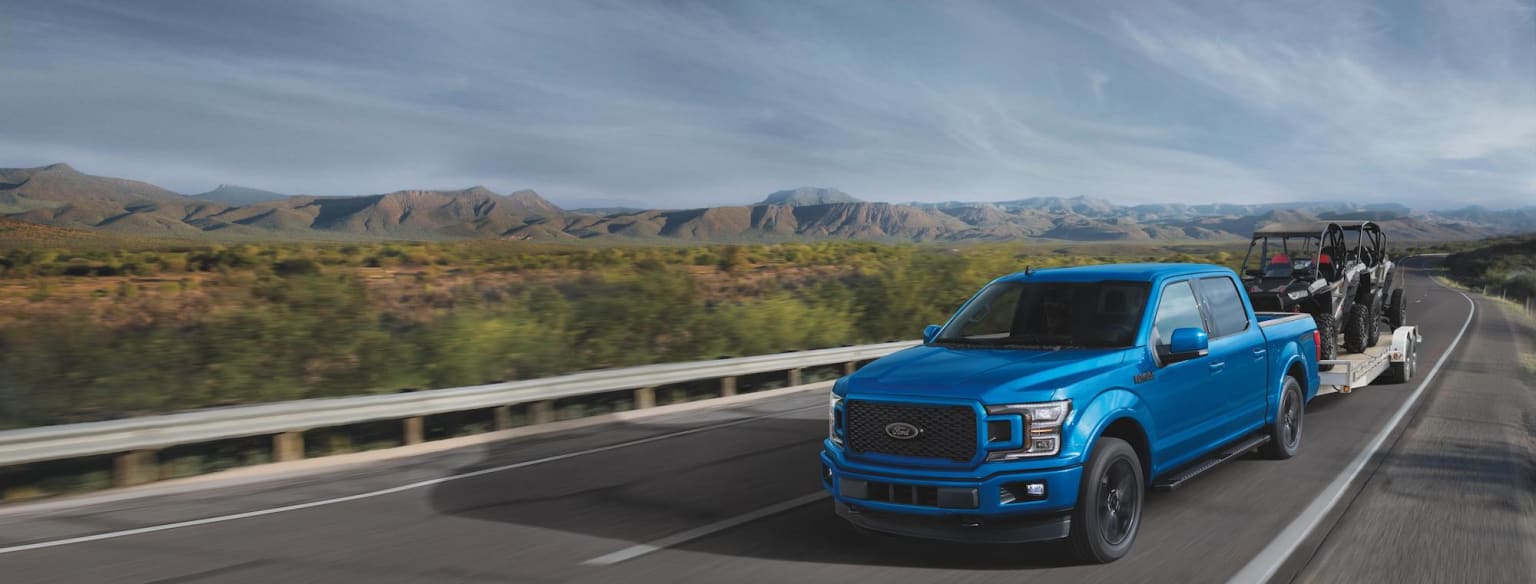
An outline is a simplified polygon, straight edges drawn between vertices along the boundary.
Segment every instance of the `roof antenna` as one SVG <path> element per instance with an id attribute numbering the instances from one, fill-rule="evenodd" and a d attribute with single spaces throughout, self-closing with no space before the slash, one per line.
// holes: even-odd
<path id="1" fill-rule="evenodd" d="M 1027 277 L 1033 275 L 1033 270 L 1031 266 L 1027 265 L 1026 266 L 1024 272 Z"/>

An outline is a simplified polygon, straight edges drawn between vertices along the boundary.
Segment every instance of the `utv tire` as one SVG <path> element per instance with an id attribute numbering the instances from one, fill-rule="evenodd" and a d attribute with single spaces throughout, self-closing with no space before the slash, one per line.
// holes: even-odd
<path id="1" fill-rule="evenodd" d="M 1366 343 L 1367 348 L 1375 346 L 1379 340 L 1381 328 L 1384 305 L 1380 303 L 1370 305 L 1369 318 L 1369 326 L 1367 330 Z"/>
<path id="2" fill-rule="evenodd" d="M 1137 452 L 1126 442 L 1114 437 L 1102 437 L 1094 443 L 1089 461 L 1084 467 L 1079 489 L 1078 504 L 1072 513 L 1069 541 L 1077 558 L 1086 563 L 1100 564 L 1112 562 L 1124 556 L 1131 548 L 1138 530 L 1146 489 L 1146 483 Z"/>
<path id="3" fill-rule="evenodd" d="M 1372 330 L 1376 325 L 1370 307 L 1365 304 L 1356 302 L 1351 308 L 1347 316 L 1344 331 L 1344 349 L 1351 353 L 1362 353 L 1369 347 L 1375 343 L 1371 342 Z"/>
<path id="4" fill-rule="evenodd" d="M 1288 375 L 1284 379 L 1279 409 L 1274 422 L 1269 425 L 1268 432 L 1271 440 L 1261 447 L 1261 454 L 1270 459 L 1281 460 L 1292 458 L 1298 451 L 1302 436 L 1304 409 L 1303 397 L 1300 384 L 1295 377 Z"/>
<path id="5" fill-rule="evenodd" d="M 1396 329 L 1406 325 L 1406 305 L 1404 297 L 1404 290 L 1400 288 L 1391 293 L 1387 311 L 1387 317 L 1390 330 L 1395 331 Z"/>
<path id="6" fill-rule="evenodd" d="M 1314 318 L 1319 334 L 1319 360 L 1332 360 L 1337 359 L 1338 345 L 1338 332 L 1336 324 L 1331 314 L 1315 314 Z M 1320 365 L 1319 370 L 1327 371 L 1332 369 L 1332 365 Z"/>

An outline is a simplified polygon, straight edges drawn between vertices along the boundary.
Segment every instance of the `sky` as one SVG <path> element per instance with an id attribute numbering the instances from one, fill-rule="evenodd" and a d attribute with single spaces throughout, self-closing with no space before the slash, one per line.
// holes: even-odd
<path id="1" fill-rule="evenodd" d="M 290 193 L 345 195 L 484 185 L 501 192 L 530 187 L 565 207 L 605 205 L 670 208 L 749 203 L 777 190 L 807 185 L 835 187 L 867 200 L 905 202 L 1087 195 L 1121 203 L 1314 201 L 1399 202 L 1422 208 L 1536 205 L 1536 0 L 987 2 L 791 1 L 668 2 L 316 0 L 247 2 L 0 0 L 0 166 L 21 167 L 66 162 L 86 173 L 140 179 L 186 194 L 229 183 Z"/>

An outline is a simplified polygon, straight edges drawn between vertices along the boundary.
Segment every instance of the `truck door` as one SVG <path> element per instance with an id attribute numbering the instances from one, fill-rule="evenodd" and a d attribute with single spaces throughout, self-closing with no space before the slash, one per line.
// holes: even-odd
<path id="1" fill-rule="evenodd" d="M 1251 431 L 1262 424 L 1267 400 L 1265 390 L 1268 384 L 1268 366 L 1267 343 L 1262 331 L 1251 319 L 1233 279 L 1223 276 L 1201 278 L 1194 283 L 1203 306 L 1209 334 L 1209 366 L 1213 371 L 1211 385 L 1219 390 L 1212 398 L 1218 400 L 1222 411 L 1215 423 L 1222 440 L 1233 438 Z"/>
<path id="2" fill-rule="evenodd" d="M 1156 424 L 1156 451 L 1161 453 L 1158 467 L 1177 466 L 1203 453 L 1207 444 L 1215 439 L 1218 429 L 1215 424 L 1223 409 L 1219 384 L 1213 382 L 1218 370 L 1210 366 L 1214 359 L 1208 356 L 1167 364 L 1159 356 L 1167 354 L 1172 332 L 1180 328 L 1197 328 L 1208 331 L 1192 284 L 1188 279 L 1165 284 L 1159 296 L 1149 341 L 1156 370 L 1153 374 L 1153 382 L 1136 385 L 1136 391 L 1148 405 Z"/>

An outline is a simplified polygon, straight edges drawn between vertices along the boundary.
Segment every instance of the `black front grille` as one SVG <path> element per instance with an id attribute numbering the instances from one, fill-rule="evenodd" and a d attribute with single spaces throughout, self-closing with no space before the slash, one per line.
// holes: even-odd
<path id="1" fill-rule="evenodd" d="M 858 400 L 850 400 L 845 407 L 845 422 L 849 448 L 856 453 L 870 452 L 894 455 L 968 461 L 975 457 L 977 442 L 977 426 L 974 409 L 967 406 L 891 404 Z M 901 440 L 887 434 L 887 426 L 899 423 L 909 424 L 919 429 L 916 438 Z"/>
<path id="2" fill-rule="evenodd" d="M 866 500 L 929 507 L 939 507 L 937 487 L 931 486 L 911 485 L 870 481 Z"/>

